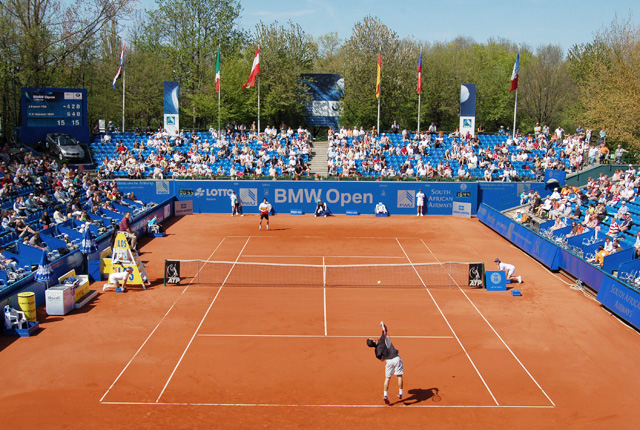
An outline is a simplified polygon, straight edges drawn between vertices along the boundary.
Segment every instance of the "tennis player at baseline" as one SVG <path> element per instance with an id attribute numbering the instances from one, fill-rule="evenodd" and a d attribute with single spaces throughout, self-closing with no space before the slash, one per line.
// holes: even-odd
<path id="1" fill-rule="evenodd" d="M 502 262 L 501 262 L 499 258 L 497 258 L 493 261 L 498 265 L 499 270 L 507 272 L 506 273 L 506 278 L 510 280 L 513 279 L 517 280 L 520 283 L 522 283 L 522 279 L 521 276 L 515 276 L 515 273 L 516 267 L 513 265 Z"/>
<path id="2" fill-rule="evenodd" d="M 266 198 L 264 198 L 262 203 L 259 206 L 260 217 L 259 230 L 263 229 L 262 228 L 262 220 L 266 218 L 266 229 L 269 230 L 269 214 L 271 210 L 272 206 L 268 203 Z"/>
<path id="3" fill-rule="evenodd" d="M 404 372 L 403 367 L 403 362 L 399 354 L 399 352 L 394 346 L 390 339 L 386 325 L 381 320 L 382 333 L 379 340 L 367 339 L 367 345 L 370 347 L 375 348 L 375 355 L 377 359 L 385 362 L 385 376 L 383 400 L 385 404 L 389 404 L 388 390 L 391 376 L 395 374 L 397 376 L 399 391 L 398 398 L 403 399 L 403 376 Z"/>

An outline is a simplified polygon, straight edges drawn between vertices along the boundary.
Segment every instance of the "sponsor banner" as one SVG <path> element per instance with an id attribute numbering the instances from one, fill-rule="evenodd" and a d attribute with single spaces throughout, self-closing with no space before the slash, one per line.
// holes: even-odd
<path id="1" fill-rule="evenodd" d="M 486 291 L 506 291 L 506 273 L 503 271 L 486 271 Z"/>
<path id="2" fill-rule="evenodd" d="M 640 329 L 640 293 L 633 289 L 610 277 L 606 277 L 603 282 L 597 295 L 597 299 L 601 304 L 632 325 L 637 329 Z"/>
<path id="3" fill-rule="evenodd" d="M 470 218 L 471 216 L 471 203 L 467 203 L 455 201 L 452 204 L 452 215 L 454 216 Z"/>
<path id="4" fill-rule="evenodd" d="M 168 134 L 171 135 L 175 135 L 178 133 L 179 129 L 179 115 L 169 114 L 165 114 L 164 117 L 164 127 Z"/>
<path id="5" fill-rule="evenodd" d="M 559 184 L 559 188 L 564 187 L 566 180 L 566 175 L 567 175 L 566 171 L 555 170 L 549 169 L 545 169 L 545 183 L 552 179 L 557 180 Z"/>
<path id="6" fill-rule="evenodd" d="M 554 243 L 544 238 L 494 209 L 482 204 L 478 210 L 477 215 L 478 219 L 520 248 L 529 254 L 534 258 L 553 270 L 558 270 L 558 246 Z"/>
<path id="7" fill-rule="evenodd" d="M 184 200 L 180 201 L 176 201 L 174 204 L 174 212 L 176 216 L 180 216 L 189 215 L 193 214 L 193 201 L 191 200 Z"/>
<path id="8" fill-rule="evenodd" d="M 340 100 L 342 100 L 344 93 L 344 79 L 338 74 L 301 74 L 301 81 L 306 87 L 310 99 L 304 108 L 304 112 L 307 125 L 313 127 L 327 127 L 332 126 L 335 130 L 339 127 L 338 122 L 340 111 Z"/>
<path id="9" fill-rule="evenodd" d="M 377 203 L 382 202 L 391 214 L 414 214 L 416 193 L 421 189 L 425 195 L 425 213 L 432 215 L 451 215 L 454 200 L 470 204 L 471 214 L 475 214 L 478 198 L 478 183 L 454 182 L 446 183 L 404 182 L 288 181 L 189 181 L 177 180 L 173 184 L 173 192 L 178 200 L 193 200 L 193 210 L 197 213 L 228 213 L 231 191 L 240 197 L 246 213 L 257 213 L 257 208 L 263 198 L 267 198 L 277 213 L 289 213 L 293 210 L 301 210 L 305 213 L 314 213 L 317 200 L 321 198 L 327 205 L 330 211 L 336 214 L 344 214 L 348 211 L 356 211 L 361 214 L 373 214 Z"/>
<path id="10" fill-rule="evenodd" d="M 469 266 L 469 281 L 468 285 L 472 287 L 484 287 L 483 281 L 484 275 L 484 265 L 481 263 L 471 263 Z"/>
<path id="11" fill-rule="evenodd" d="M 475 117 L 460 117 L 459 128 L 459 129 L 461 136 L 465 136 L 468 134 L 475 135 Z"/>
<path id="12" fill-rule="evenodd" d="M 476 97 L 476 84 L 461 84 L 460 103 L 460 121 L 459 130 L 461 135 L 464 136 L 468 133 L 475 136 Z"/>
<path id="13" fill-rule="evenodd" d="M 170 135 L 176 134 L 179 129 L 179 83 L 176 81 L 164 81 L 164 127 Z"/>
<path id="14" fill-rule="evenodd" d="M 165 283 L 168 284 L 175 285 L 180 284 L 181 280 L 180 267 L 180 261 L 167 260 L 165 263 Z"/>

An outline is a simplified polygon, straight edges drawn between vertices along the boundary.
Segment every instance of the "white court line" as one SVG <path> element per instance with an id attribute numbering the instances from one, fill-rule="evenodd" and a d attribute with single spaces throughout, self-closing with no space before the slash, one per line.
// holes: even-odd
<path id="1" fill-rule="evenodd" d="M 496 405 L 500 405 L 497 400 L 475 364 L 464 346 L 457 335 L 435 299 L 430 291 L 413 265 L 411 260 L 398 239 L 396 237 L 396 240 L 406 257 L 411 264 L 422 283 L 425 287 L 425 289 L 433 301 L 439 312 L 448 326 L 457 341 L 478 375 L 482 382 L 494 401 Z"/>
<path id="2" fill-rule="evenodd" d="M 453 278 L 452 279 L 457 286 L 459 290 L 467 299 L 482 318 L 491 329 L 498 338 L 526 373 L 552 405 L 555 406 L 555 404 L 549 396 L 516 355 L 503 339 L 492 325 L 478 308 L 475 304 L 466 293 L 458 284 Z M 421 238 L 422 243 L 438 262 L 440 261 Z"/>
<path id="3" fill-rule="evenodd" d="M 327 308 L 326 289 L 326 274 L 325 259 L 323 255 L 323 286 L 324 308 L 324 336 L 327 336 Z"/>
<path id="4" fill-rule="evenodd" d="M 164 386 L 156 401 L 157 404 L 165 391 L 187 352 L 187 351 L 195 338 L 200 328 L 205 320 L 213 305 L 216 301 L 225 283 L 232 271 L 236 264 L 234 263 L 221 286 L 219 287 L 218 291 L 212 301 L 197 327 L 174 368 Z M 238 261 L 243 251 L 251 238 L 247 238 L 246 242 L 238 255 L 235 262 Z"/>
<path id="5" fill-rule="evenodd" d="M 326 256 L 314 255 L 250 255 L 246 254 L 241 257 L 246 258 L 253 258 L 324 258 Z M 330 255 L 325 258 L 355 258 L 386 259 L 404 259 L 404 256 L 372 256 L 336 255 Z"/>
<path id="6" fill-rule="evenodd" d="M 116 378 L 101 398 L 100 401 L 101 403 L 118 381 L 149 340 L 159 327 L 164 320 L 174 307 L 180 298 L 187 290 L 193 281 L 196 277 L 195 275 L 191 281 L 187 284 L 179 296 L 175 300 L 171 306 L 151 332 L 129 361 Z M 218 249 L 224 241 L 225 239 L 224 237 L 206 260 L 210 260 L 213 255 Z M 197 275 L 201 269 L 203 265 L 196 274 Z"/>
<path id="7" fill-rule="evenodd" d="M 355 237 L 344 236 L 337 239 L 339 240 L 350 239 L 370 239 L 385 240 L 389 240 L 393 241 L 396 237 L 383 237 L 385 236 L 365 237 L 357 236 Z M 251 235 L 227 236 L 227 238 L 268 238 L 268 239 L 276 237 L 276 236 L 264 234 L 259 236 Z M 326 240 L 328 238 L 325 236 L 311 236 L 308 235 L 304 236 L 288 236 L 288 238 L 297 238 L 318 239 L 322 239 Z M 415 237 L 398 237 L 400 239 L 415 239 Z"/>
<path id="8" fill-rule="evenodd" d="M 509 409 L 552 409 L 556 406 L 542 405 L 445 405 L 437 404 L 425 405 L 415 404 L 403 405 L 400 401 L 392 406 L 381 404 L 285 404 L 249 403 L 200 403 L 178 402 L 115 402 L 100 402 L 104 405 L 159 406 L 205 406 L 228 407 L 259 407 L 282 408 L 380 408 L 388 408 L 392 407 L 413 409 L 411 408 L 476 408 Z"/>
<path id="9" fill-rule="evenodd" d="M 238 337 L 261 338 L 334 338 L 374 338 L 378 335 L 368 335 L 370 336 L 362 335 L 358 336 L 352 335 L 309 335 L 281 334 L 200 334 L 197 336 L 206 337 Z M 393 338 L 412 339 L 453 339 L 453 336 L 406 336 L 394 335 Z"/>

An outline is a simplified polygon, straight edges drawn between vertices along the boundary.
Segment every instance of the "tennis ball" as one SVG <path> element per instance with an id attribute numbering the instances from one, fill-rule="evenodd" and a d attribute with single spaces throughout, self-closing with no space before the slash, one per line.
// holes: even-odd
<path id="1" fill-rule="evenodd" d="M 378 280 L 378 284 L 381 284 L 381 282 L 382 281 Z"/>

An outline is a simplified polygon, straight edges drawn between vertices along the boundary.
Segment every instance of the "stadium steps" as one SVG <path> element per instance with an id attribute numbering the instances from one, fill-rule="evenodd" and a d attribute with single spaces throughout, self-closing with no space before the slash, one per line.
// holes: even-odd
<path id="1" fill-rule="evenodd" d="M 309 166 L 313 174 L 320 176 L 327 176 L 328 172 L 327 159 L 328 145 L 328 141 L 323 141 L 319 142 L 317 141 L 313 143 L 313 155 L 309 162 Z"/>

